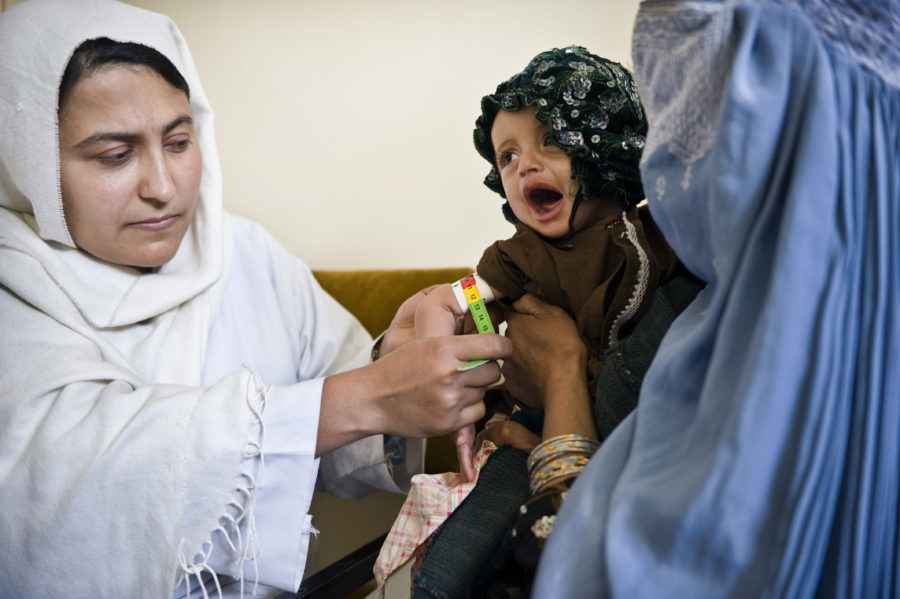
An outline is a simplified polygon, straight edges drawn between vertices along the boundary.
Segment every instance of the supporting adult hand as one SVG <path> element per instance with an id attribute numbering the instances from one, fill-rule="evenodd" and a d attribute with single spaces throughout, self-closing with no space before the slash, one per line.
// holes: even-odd
<path id="1" fill-rule="evenodd" d="M 405 343 L 372 364 L 326 378 L 323 389 L 317 450 L 321 453 L 371 434 L 383 433 L 415 438 L 443 435 L 473 423 L 484 415 L 485 408 L 482 402 L 486 387 L 500 379 L 500 370 L 495 360 L 507 358 L 512 351 L 510 340 L 495 334 L 419 338 Z M 470 360 L 480 358 L 492 360 L 482 366 L 462 371 L 457 368 Z"/>
<path id="2" fill-rule="evenodd" d="M 514 311 L 508 313 L 506 334 L 513 343 L 513 356 L 504 361 L 502 370 L 508 391 L 520 402 L 534 409 L 543 409 L 545 415 L 542 435 L 544 439 L 561 434 L 579 434 L 594 439 L 596 435 L 586 381 L 587 375 L 586 362 L 587 350 L 578 333 L 574 322 L 562 309 L 542 302 L 533 296 L 527 294 L 512 304 Z"/>
<path id="3" fill-rule="evenodd" d="M 579 377 L 583 382 L 586 378 L 586 348 L 579 336 L 573 320 L 568 314 L 558 307 L 542 302 L 532 295 L 526 294 L 513 303 L 513 310 L 507 313 L 507 336 L 513 343 L 513 355 L 504 361 L 502 370 L 507 388 L 513 397 L 523 404 L 533 409 L 542 409 L 547 392 L 557 381 Z"/>

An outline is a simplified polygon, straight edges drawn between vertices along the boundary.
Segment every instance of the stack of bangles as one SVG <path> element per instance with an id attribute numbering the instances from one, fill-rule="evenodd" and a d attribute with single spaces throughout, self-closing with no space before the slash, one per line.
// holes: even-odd
<path id="1" fill-rule="evenodd" d="M 600 442 L 575 434 L 567 434 L 553 437 L 542 442 L 533 449 L 528 458 L 527 463 L 532 495 L 536 495 L 541 492 L 570 478 L 576 477 L 584 468 L 590 458 L 600 446 Z"/>

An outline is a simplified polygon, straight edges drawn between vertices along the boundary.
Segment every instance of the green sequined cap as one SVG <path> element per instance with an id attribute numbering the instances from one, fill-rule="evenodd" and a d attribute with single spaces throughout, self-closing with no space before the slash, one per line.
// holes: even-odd
<path id="1" fill-rule="evenodd" d="M 647 130 L 647 124 L 632 74 L 621 64 L 596 56 L 579 45 L 561 49 L 555 48 L 537 55 L 524 70 L 499 85 L 494 93 L 484 97 L 481 102 L 482 113 L 475 122 L 474 141 L 477 151 L 493 165 L 484 181 L 485 185 L 505 198 L 490 135 L 493 122 L 500 109 L 514 111 L 527 107 L 537 107 L 536 118 L 550 127 L 552 143 L 564 150 L 571 158 L 573 178 L 579 181 L 584 198 L 612 196 L 621 198 L 629 207 L 644 199 L 639 164 Z M 502 209 L 508 220 L 516 220 L 507 202 Z"/>

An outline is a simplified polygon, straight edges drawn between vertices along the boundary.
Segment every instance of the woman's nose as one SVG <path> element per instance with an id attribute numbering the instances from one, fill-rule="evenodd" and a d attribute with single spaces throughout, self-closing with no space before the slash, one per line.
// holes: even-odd
<path id="1" fill-rule="evenodd" d="M 139 192 L 141 197 L 146 200 L 167 203 L 175 196 L 176 186 L 171 170 L 166 157 L 163 152 L 158 152 L 147 157 L 142 167 L 141 180 Z"/>

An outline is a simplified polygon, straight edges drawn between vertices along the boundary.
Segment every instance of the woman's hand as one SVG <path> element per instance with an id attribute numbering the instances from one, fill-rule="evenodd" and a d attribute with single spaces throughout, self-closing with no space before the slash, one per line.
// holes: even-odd
<path id="1" fill-rule="evenodd" d="M 381 342 L 381 355 L 384 355 L 409 342 L 416 338 L 415 323 L 415 316 L 418 305 L 429 293 L 441 285 L 431 285 L 413 295 L 404 301 L 398 309 Z"/>
<path id="2" fill-rule="evenodd" d="M 381 433 L 417 438 L 443 435 L 473 423 L 484 416 L 485 407 L 482 401 L 486 388 L 500 378 L 500 368 L 495 360 L 508 358 L 513 347 L 508 339 L 496 334 L 483 334 L 426 338 L 407 341 L 369 366 L 326 377 L 323 389 L 317 448 L 319 454 L 365 436 Z M 470 360 L 483 358 L 491 361 L 476 368 L 461 371 L 457 368 Z"/>
<path id="3" fill-rule="evenodd" d="M 543 409 L 548 390 L 562 381 L 586 380 L 586 348 L 579 336 L 573 320 L 561 308 L 542 302 L 532 295 L 526 294 L 513 303 L 513 311 L 508 311 L 506 336 L 513 342 L 513 355 L 504 361 L 502 371 L 510 394 L 523 404 L 533 409 Z"/>
<path id="4" fill-rule="evenodd" d="M 578 333 L 574 321 L 560 308 L 542 302 L 532 295 L 526 294 L 513 304 L 513 311 L 508 312 L 506 336 L 513 342 L 513 355 L 505 360 L 502 369 L 507 389 L 519 402 L 533 409 L 544 409 L 545 417 L 542 435 L 544 439 L 563 434 L 580 434 L 589 438 L 596 438 L 596 434 L 586 380 L 587 376 L 586 364 L 587 350 Z"/>

